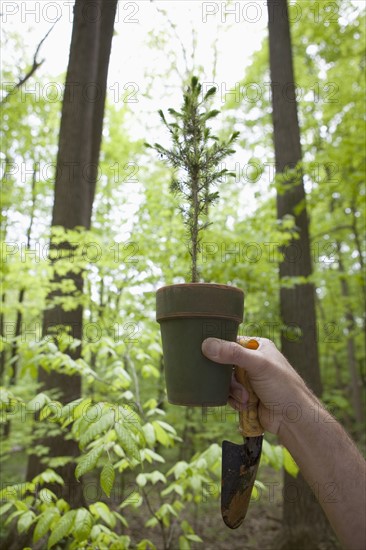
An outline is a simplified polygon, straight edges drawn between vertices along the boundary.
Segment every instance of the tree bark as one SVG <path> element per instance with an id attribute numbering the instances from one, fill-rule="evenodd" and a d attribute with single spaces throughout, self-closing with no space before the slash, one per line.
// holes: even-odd
<path id="1" fill-rule="evenodd" d="M 96 185 L 103 122 L 107 77 L 116 10 L 118 0 L 93 0 L 76 0 L 74 8 L 74 18 L 69 60 L 62 108 L 52 221 L 52 227 L 60 226 L 66 229 L 82 228 L 89 229 L 91 224 L 92 209 Z M 60 305 L 54 303 L 54 298 L 60 296 L 60 291 L 50 293 L 48 298 L 49 306 L 44 312 L 43 325 L 43 335 L 49 334 L 52 327 L 61 326 L 71 327 L 71 335 L 82 342 L 82 330 L 83 310 L 80 304 L 70 311 L 64 311 Z M 44 391 L 55 389 L 61 394 L 60 399 L 64 404 L 81 397 L 81 380 L 79 376 L 70 376 L 55 372 L 48 373 L 41 369 L 38 377 Z M 74 474 L 75 464 L 71 463 L 57 470 L 66 483 L 61 495 L 73 508 L 83 504 L 82 485 L 76 482 Z M 66 439 L 64 433 L 56 436 L 44 438 L 39 442 L 49 448 L 48 456 L 79 456 L 78 447 L 75 441 Z M 28 462 L 27 480 L 31 479 L 44 469 L 39 457 L 33 453 Z M 75 300 L 83 290 L 83 274 L 68 273 L 61 278 L 72 279 L 76 287 Z M 70 243 L 54 244 L 51 238 L 51 249 L 73 250 Z M 76 360 L 81 355 L 81 346 L 67 353 Z M 60 282 L 61 277 L 54 275 L 54 282 Z"/>
<path id="2" fill-rule="evenodd" d="M 280 0 L 273 4 L 268 1 L 270 67 L 272 87 L 272 112 L 274 131 L 273 135 L 276 164 L 276 173 L 280 178 L 281 183 L 277 193 L 277 214 L 279 221 L 289 215 L 294 216 L 297 235 L 283 251 L 283 259 L 280 264 L 280 309 L 284 328 L 281 335 L 282 352 L 315 393 L 319 396 L 322 390 L 318 357 L 314 286 L 309 282 L 295 284 L 290 288 L 285 287 L 283 278 L 308 277 L 312 274 L 309 234 L 309 224 L 306 206 L 306 198 L 300 165 L 302 156 L 296 99 L 288 9 L 286 0 Z M 284 503 L 283 514 L 284 532 L 281 537 L 281 548 L 313 548 L 323 539 L 329 539 L 330 528 L 324 514 L 310 489 L 301 475 L 296 478 L 291 477 L 285 471 L 284 484 Z M 293 334 L 292 328 L 298 332 Z"/>

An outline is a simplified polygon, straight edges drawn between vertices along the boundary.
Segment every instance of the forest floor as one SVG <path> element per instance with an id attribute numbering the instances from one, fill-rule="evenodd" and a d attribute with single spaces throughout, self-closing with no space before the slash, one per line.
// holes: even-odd
<path id="1" fill-rule="evenodd" d="M 109 505 L 122 513 L 128 523 L 128 527 L 123 528 L 123 534 L 131 536 L 131 549 L 135 548 L 140 541 L 145 538 L 151 540 L 158 550 L 179 550 L 178 540 L 181 533 L 180 524 L 184 519 L 188 521 L 197 535 L 201 537 L 203 543 L 191 543 L 191 550 L 278 550 L 282 542 L 281 536 L 282 520 L 282 499 L 283 477 L 282 472 L 264 465 L 260 465 L 257 477 L 265 488 L 259 490 L 257 498 L 251 500 L 245 520 L 240 527 L 234 530 L 229 529 L 222 520 L 220 508 L 220 490 L 219 486 L 209 492 L 201 503 L 187 503 L 178 520 L 173 532 L 169 546 L 165 545 L 159 525 L 153 528 L 145 527 L 146 522 L 153 516 L 145 503 L 136 508 L 129 506 L 120 511 L 121 499 L 115 499 L 113 503 L 99 495 L 98 499 L 103 500 Z M 19 478 L 19 471 L 24 470 L 24 457 L 15 452 L 14 460 L 7 464 L 7 472 L 12 482 Z M 157 484 L 155 492 L 149 493 L 150 506 L 155 510 L 159 507 L 159 500 L 158 496 L 160 489 Z M 316 550 L 337 550 L 337 544 L 329 540 L 329 544 L 322 545 Z M 304 545 L 302 550 L 314 550 L 314 546 L 308 547 Z M 6 534 L 0 529 L 0 538 Z M 290 550 L 301 550 L 298 547 Z"/>
<path id="2" fill-rule="evenodd" d="M 191 543 L 191 550 L 274 550 L 273 540 L 280 531 L 281 523 L 281 507 L 269 512 L 265 507 L 252 505 L 243 524 L 237 530 L 230 530 L 222 520 L 218 501 L 216 509 L 199 504 L 200 508 L 194 522 L 197 534 L 202 538 L 203 543 Z M 133 541 L 141 540 L 145 536 L 154 542 L 158 550 L 164 550 L 162 538 L 157 527 L 154 533 L 145 531 L 141 525 L 142 509 L 133 517 L 128 517 L 129 527 L 127 531 Z M 170 545 L 170 550 L 178 550 L 178 532 Z M 146 510 L 148 517 L 150 517 L 150 513 Z M 192 519 L 187 516 L 187 521 Z M 275 510 L 276 516 L 272 515 Z"/>
<path id="3" fill-rule="evenodd" d="M 243 550 L 273 550 L 273 541 L 276 535 L 280 532 L 282 508 L 281 500 L 282 494 L 282 473 L 267 467 L 263 467 L 259 476 L 266 489 L 260 491 L 257 500 L 251 501 L 245 520 L 238 529 L 232 530 L 225 525 L 221 516 L 219 491 L 203 503 L 187 505 L 183 515 L 202 539 L 204 543 L 191 543 L 191 550 Z M 141 507 L 134 511 L 125 509 L 125 516 L 129 524 L 127 531 L 133 542 L 140 540 L 145 536 L 154 542 L 158 550 L 164 550 L 163 538 L 158 526 L 154 529 L 144 529 L 144 523 L 151 515 L 147 508 Z M 178 550 L 179 529 L 177 528 L 172 540 L 171 550 Z"/>
<path id="4" fill-rule="evenodd" d="M 233 531 L 225 525 L 221 516 L 220 503 L 220 490 L 199 504 L 189 503 L 179 517 L 179 524 L 184 518 L 188 521 L 195 531 L 202 539 L 203 543 L 191 543 L 191 550 L 276 550 L 280 548 L 288 550 L 340 550 L 339 545 L 335 539 L 324 540 L 316 545 L 300 537 L 295 547 L 287 544 L 283 536 L 282 525 L 283 473 L 267 466 L 260 465 L 257 477 L 265 487 L 260 489 L 257 498 L 251 500 L 246 517 L 241 526 Z M 157 550 L 164 550 L 164 544 L 162 535 L 158 525 L 153 529 L 144 527 L 145 522 L 150 518 L 151 514 L 145 505 L 135 510 L 128 506 L 123 512 L 130 526 L 123 533 L 130 535 L 133 549 L 136 543 L 146 537 L 156 544 Z M 179 550 L 178 538 L 181 532 L 177 525 L 168 550 Z"/>

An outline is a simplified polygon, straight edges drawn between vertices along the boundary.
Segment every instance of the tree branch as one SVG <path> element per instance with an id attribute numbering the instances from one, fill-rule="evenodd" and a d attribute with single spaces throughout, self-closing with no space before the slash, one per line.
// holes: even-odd
<path id="1" fill-rule="evenodd" d="M 14 92 L 16 90 L 22 87 L 33 75 L 39 67 L 43 64 L 45 60 L 39 61 L 37 59 L 39 52 L 41 47 L 56 25 L 60 18 L 58 18 L 45 35 L 40 42 L 37 47 L 33 59 L 32 66 L 24 76 L 15 84 L 13 89 L 0 101 L 0 105 L 1 104 L 5 103 L 8 99 Z"/>
<path id="2" fill-rule="evenodd" d="M 342 224 L 316 234 L 311 237 L 311 241 L 313 241 L 317 238 L 321 237 L 330 233 L 336 232 L 338 231 L 347 229 L 348 230 L 353 229 L 352 225 L 348 224 Z"/>

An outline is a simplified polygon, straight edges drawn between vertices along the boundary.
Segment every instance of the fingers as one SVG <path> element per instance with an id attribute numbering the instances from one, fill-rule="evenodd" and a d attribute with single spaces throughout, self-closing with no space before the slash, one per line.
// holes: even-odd
<path id="1" fill-rule="evenodd" d="M 241 411 L 245 410 L 246 406 L 246 404 L 235 399 L 230 396 L 229 396 L 228 400 L 228 404 L 236 411 Z"/>
<path id="2" fill-rule="evenodd" d="M 244 348 L 240 345 L 234 342 L 230 342 L 214 338 L 207 338 L 202 344 L 202 351 L 204 355 L 213 361 L 223 364 L 230 364 L 237 365 L 246 369 L 249 375 L 255 374 L 263 363 L 263 357 L 261 353 L 259 353 L 261 346 L 265 344 L 260 340 L 258 350 Z"/>
<path id="3" fill-rule="evenodd" d="M 243 385 L 238 382 L 234 374 L 233 373 L 232 377 L 228 402 L 235 410 L 243 410 L 246 406 L 247 400 L 248 402 L 249 395 L 247 391 L 243 386 Z"/>

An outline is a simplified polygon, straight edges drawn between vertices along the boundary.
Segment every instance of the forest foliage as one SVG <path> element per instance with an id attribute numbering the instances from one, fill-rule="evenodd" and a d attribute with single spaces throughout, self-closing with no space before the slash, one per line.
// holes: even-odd
<path id="1" fill-rule="evenodd" d="M 108 100 L 91 230 L 55 228 L 53 239 L 73 243 L 72 254 L 51 263 L 50 226 L 61 102 L 45 96 L 23 98 L 19 88 L 2 102 L 1 154 L 2 202 L 1 225 L 2 253 L 2 291 L 0 368 L 2 449 L 1 538 L 14 528 L 19 537 L 31 531 L 35 548 L 55 548 L 64 541 L 68 548 L 179 548 L 183 550 L 201 542 L 203 535 L 193 527 L 194 506 L 210 499 L 218 508 L 221 459 L 220 439 L 237 437 L 237 418 L 233 411 L 208 410 L 182 409 L 166 403 L 161 344 L 155 317 L 155 291 L 162 285 L 186 281 L 191 257 L 177 197 L 170 193 L 171 172 L 145 144 L 145 137 L 131 138 L 126 120 L 134 115 L 129 104 L 117 105 Z M 324 403 L 362 446 L 364 405 L 356 396 L 365 390 L 364 238 L 365 216 L 364 123 L 365 13 L 349 1 L 340 3 L 336 12 L 319 12 L 319 25 L 313 25 L 315 11 L 302 1 L 302 18 L 292 18 L 296 95 L 287 101 L 298 101 L 303 152 L 303 170 L 311 225 L 311 245 L 317 303 L 317 330 Z M 237 285 L 245 291 L 245 318 L 240 333 L 271 338 L 278 343 L 281 330 L 294 339 L 301 337 L 295 327 L 284 327 L 279 315 L 278 261 L 294 251 L 285 247 L 297 233 L 292 216 L 278 223 L 275 210 L 275 192 L 281 192 L 281 182 L 275 178 L 270 102 L 267 40 L 254 55 L 245 75 L 237 75 L 241 93 L 229 95 L 223 107 L 222 136 L 241 134 L 236 146 L 240 156 L 227 160 L 217 186 L 220 196 L 202 236 L 198 252 L 202 281 Z M 61 280 L 63 309 L 84 305 L 82 340 L 73 338 L 72 327 L 54 326 L 52 337 L 42 337 L 42 313 L 47 307 L 55 269 Z M 82 376 L 82 397 L 70 403 L 61 402 L 56 392 L 43 392 L 37 382 L 38 369 Z M 263 447 L 262 463 L 297 475 L 297 468 L 288 453 L 270 436 Z M 46 432 L 77 440 L 79 456 L 49 456 L 47 447 L 36 444 Z M 32 480 L 25 481 L 27 459 L 32 452 L 40 456 L 45 470 Z M 67 462 L 75 465 L 75 477 L 61 498 L 60 487 L 66 484 L 56 470 Z M 141 537 L 137 540 L 127 534 L 130 510 L 141 514 Z M 20 36 L 4 36 L 23 60 L 31 61 Z M 72 507 L 73 484 L 83 483 L 85 505 Z M 13 65 L 2 62 L 2 82 L 17 82 Z M 81 273 L 84 279 L 84 294 L 78 294 L 67 273 Z M 82 356 L 74 361 L 68 351 L 80 347 Z M 48 80 L 35 73 L 33 79 L 43 86 Z M 51 82 L 62 82 L 58 75 L 49 75 Z M 257 491 L 264 490 L 259 472 Z M 183 93 L 191 73 L 182 84 Z"/>

